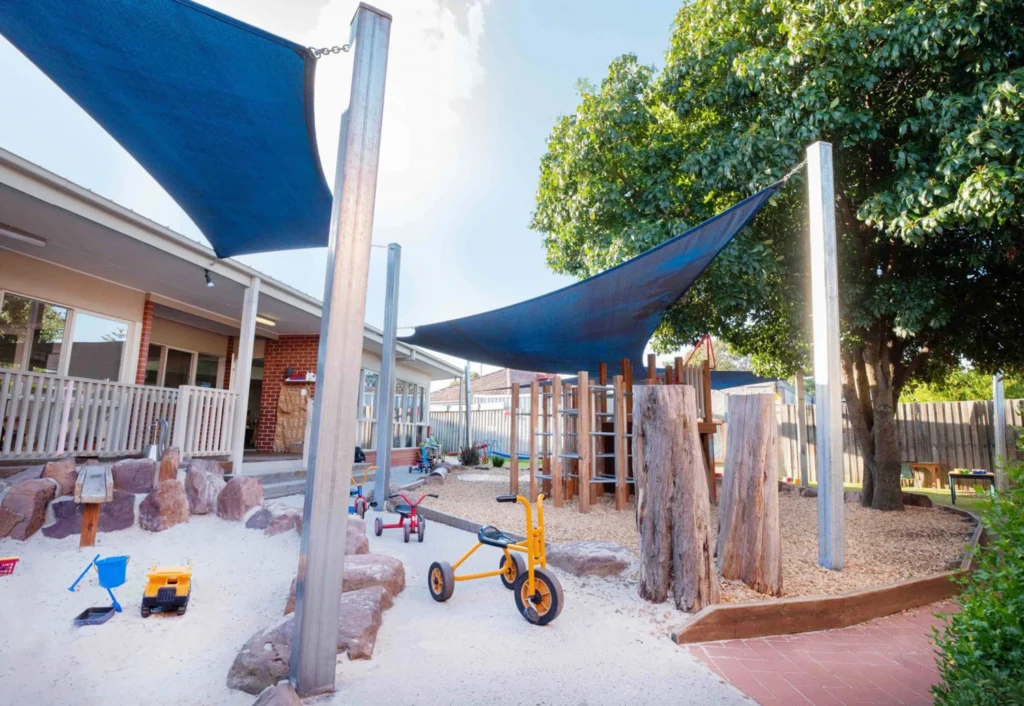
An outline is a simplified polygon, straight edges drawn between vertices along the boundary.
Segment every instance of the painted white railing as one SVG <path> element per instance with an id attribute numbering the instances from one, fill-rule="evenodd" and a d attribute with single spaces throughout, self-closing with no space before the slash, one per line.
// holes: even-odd
<path id="1" fill-rule="evenodd" d="M 178 390 L 7 370 L 0 374 L 0 459 L 47 458 L 68 454 L 80 456 L 140 454 L 151 440 L 150 429 L 156 419 L 164 419 L 173 424 L 178 395 Z"/>
<path id="2" fill-rule="evenodd" d="M 181 451 L 182 457 L 230 455 L 232 446 L 233 420 L 239 395 L 233 391 L 190 386 L 178 387 L 179 399 L 179 409 L 185 412 L 177 417 L 172 438 Z"/>

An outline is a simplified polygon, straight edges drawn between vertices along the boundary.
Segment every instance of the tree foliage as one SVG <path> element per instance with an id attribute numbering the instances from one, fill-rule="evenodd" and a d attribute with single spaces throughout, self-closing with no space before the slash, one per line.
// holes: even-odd
<path id="1" fill-rule="evenodd" d="M 555 271 L 587 277 L 664 241 L 784 176 L 804 159 L 806 145 L 821 139 L 834 147 L 845 397 L 853 403 L 854 425 L 871 467 L 864 499 L 871 501 L 876 456 L 884 460 L 888 505 L 898 510 L 898 460 L 891 409 L 907 380 L 940 380 L 967 358 L 981 372 L 1019 369 L 1024 361 L 1024 347 L 1015 344 L 1024 330 L 1024 270 L 1021 197 L 1024 180 L 1024 67 L 1024 3 L 1020 0 L 815 1 L 801 0 L 696 0 L 679 11 L 660 73 L 627 55 L 615 60 L 599 87 L 582 88 L 578 110 L 555 123 L 542 164 L 532 227 L 543 234 L 549 264 Z M 808 364 L 809 260 L 806 244 L 806 185 L 799 171 L 664 318 L 653 343 L 658 351 L 678 349 L 706 331 L 729 342 L 763 374 L 787 375 Z"/>
<path id="2" fill-rule="evenodd" d="M 905 387 L 899 401 L 903 403 L 987 400 L 993 399 L 992 377 L 976 370 L 960 368 L 954 371 L 943 379 L 931 382 L 911 381 Z M 1004 394 L 1007 399 L 1024 399 L 1024 379 L 1020 376 L 1009 376 L 1004 379 Z"/>

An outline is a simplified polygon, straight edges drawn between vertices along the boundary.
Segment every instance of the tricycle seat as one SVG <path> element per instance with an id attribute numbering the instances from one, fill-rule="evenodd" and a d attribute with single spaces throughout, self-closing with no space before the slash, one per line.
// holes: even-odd
<path id="1" fill-rule="evenodd" d="M 403 517 L 408 517 L 412 510 L 411 505 L 402 503 L 394 506 L 394 512 L 399 514 Z"/>
<path id="2" fill-rule="evenodd" d="M 505 534 L 497 528 L 493 526 L 484 526 L 478 532 L 478 540 L 480 543 L 501 548 L 505 548 L 510 544 L 515 543 L 514 539 Z"/>

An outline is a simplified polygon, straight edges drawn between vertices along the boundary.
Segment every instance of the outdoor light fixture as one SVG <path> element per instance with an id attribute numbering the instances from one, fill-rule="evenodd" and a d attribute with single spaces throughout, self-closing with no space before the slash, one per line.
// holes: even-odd
<path id="1" fill-rule="evenodd" d="M 204 275 L 207 287 L 213 288 L 215 284 L 212 279 L 210 273 L 208 269 L 204 269 Z"/>
<path id="2" fill-rule="evenodd" d="M 255 316 L 255 321 L 265 326 L 272 327 L 276 326 L 276 321 L 270 319 L 259 315 Z"/>
<path id="3" fill-rule="evenodd" d="M 40 237 L 28 234 L 0 224 L 0 234 L 14 240 L 38 247 L 44 247 L 46 244 L 46 240 Z"/>

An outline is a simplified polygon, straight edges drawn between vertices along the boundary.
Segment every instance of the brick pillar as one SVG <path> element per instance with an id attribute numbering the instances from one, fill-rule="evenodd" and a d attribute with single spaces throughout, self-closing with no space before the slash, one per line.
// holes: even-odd
<path id="1" fill-rule="evenodd" d="M 153 318 L 153 314 L 155 306 L 154 302 L 149 299 L 147 294 L 147 298 L 144 303 L 141 334 L 136 379 L 136 384 L 140 385 L 145 384 L 146 370 Z"/>
<path id="2" fill-rule="evenodd" d="M 296 335 L 294 336 L 283 336 L 276 340 L 265 340 L 263 374 L 259 416 L 259 427 L 255 445 L 258 451 L 272 452 L 276 428 L 279 397 L 287 368 L 292 367 L 298 373 L 317 370 L 319 335 Z M 310 394 L 315 394 L 315 384 L 306 384 Z"/>
<path id="3" fill-rule="evenodd" d="M 230 336 L 228 339 L 226 357 L 225 371 L 223 383 L 223 389 L 228 390 L 230 389 L 231 378 L 232 358 L 235 352 L 236 346 L 236 337 Z"/>

